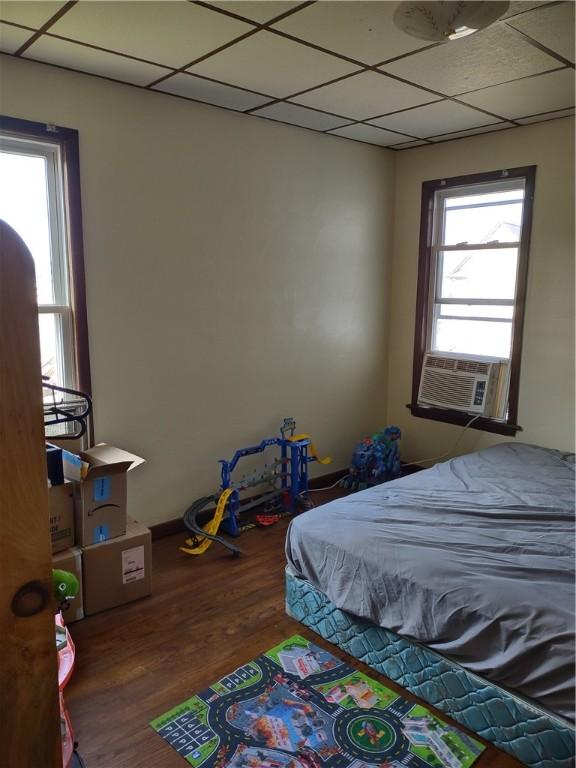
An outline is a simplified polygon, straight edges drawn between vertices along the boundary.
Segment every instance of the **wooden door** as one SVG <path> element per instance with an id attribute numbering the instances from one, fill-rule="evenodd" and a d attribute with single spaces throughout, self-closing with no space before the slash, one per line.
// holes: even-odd
<path id="1" fill-rule="evenodd" d="M 54 616 L 51 595 L 51 551 L 49 531 L 47 482 L 44 442 L 39 336 L 34 266 L 30 253 L 21 239 L 8 225 L 0 220 L 0 643 L 0 752 L 6 768 L 62 768 Z"/>

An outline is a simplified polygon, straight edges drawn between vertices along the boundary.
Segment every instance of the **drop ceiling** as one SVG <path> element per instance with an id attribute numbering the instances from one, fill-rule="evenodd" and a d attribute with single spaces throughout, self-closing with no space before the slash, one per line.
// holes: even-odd
<path id="1" fill-rule="evenodd" d="M 574 2 L 512 2 L 505 16 L 489 28 L 470 37 L 444 43 L 427 43 L 402 33 L 391 22 L 397 2 L 326 0 L 314 2 L 278 2 L 271 0 L 224 2 L 81 0 L 77 2 L 0 2 L 0 52 L 71 69 L 231 110 L 396 150 L 563 117 L 574 113 Z"/>

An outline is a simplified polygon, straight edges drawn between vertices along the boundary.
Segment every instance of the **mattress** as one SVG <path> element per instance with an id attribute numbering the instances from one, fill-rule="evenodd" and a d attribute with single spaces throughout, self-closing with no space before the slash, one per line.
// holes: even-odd
<path id="1" fill-rule="evenodd" d="M 574 720 L 574 456 L 534 446 L 506 443 L 450 461 L 402 479 L 383 484 L 307 512 L 291 522 L 285 550 L 292 571 L 324 593 L 335 607 L 385 628 L 402 637 L 414 639 L 477 674 L 539 703 L 543 707 L 568 719 Z"/>

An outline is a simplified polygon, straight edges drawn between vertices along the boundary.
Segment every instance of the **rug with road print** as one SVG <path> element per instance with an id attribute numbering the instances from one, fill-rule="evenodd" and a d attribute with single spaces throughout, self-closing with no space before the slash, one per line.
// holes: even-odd
<path id="1" fill-rule="evenodd" d="M 208 689 L 194 696 L 151 722 L 151 726 L 192 766 L 210 768 L 469 768 L 484 750 L 484 746 L 455 726 L 434 715 L 424 706 L 406 698 L 353 668 L 299 635 L 295 635 L 215 683 Z"/>

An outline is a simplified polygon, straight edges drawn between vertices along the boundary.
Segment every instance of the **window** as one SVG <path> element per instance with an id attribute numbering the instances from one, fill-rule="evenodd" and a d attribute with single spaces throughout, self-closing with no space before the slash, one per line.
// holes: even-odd
<path id="1" fill-rule="evenodd" d="M 0 123 L 0 218 L 7 222 L 22 238 L 32 254 L 35 264 L 38 302 L 42 373 L 54 383 L 64 387 L 79 388 L 90 394 L 90 385 L 80 207 L 77 131 L 2 117 Z"/>
<path id="2" fill-rule="evenodd" d="M 418 394 L 424 355 L 429 352 L 499 363 L 507 378 L 500 390 L 506 401 L 501 403 L 500 418 L 477 417 L 473 427 L 510 435 L 518 431 L 517 415 L 522 333 L 535 168 L 528 167 L 471 176 L 432 181 L 423 183 L 419 271 L 412 401 L 409 407 L 414 415 L 459 424 L 469 423 L 472 413 L 448 408 L 427 407 L 418 404 Z"/>

